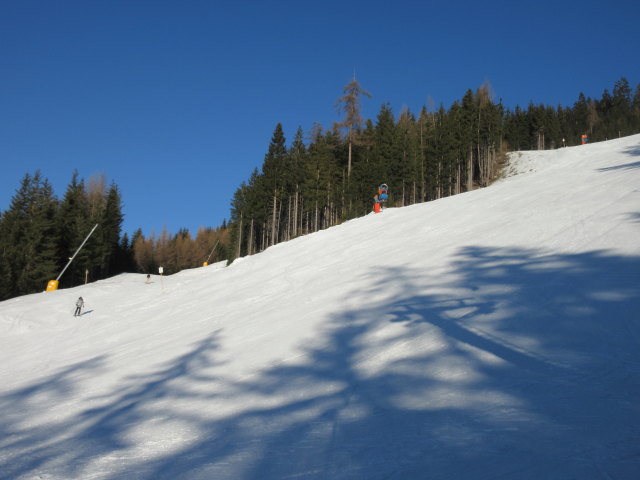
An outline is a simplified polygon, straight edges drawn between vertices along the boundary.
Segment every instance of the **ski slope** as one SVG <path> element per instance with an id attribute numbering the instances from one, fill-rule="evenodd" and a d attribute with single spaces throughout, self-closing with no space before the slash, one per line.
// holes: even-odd
<path id="1" fill-rule="evenodd" d="M 127 274 L 81 287 L 20 297 L 0 304 L 0 479 L 202 479 L 638 479 L 640 464 L 640 135 L 617 140 L 551 151 L 513 153 L 508 177 L 488 188 L 423 204 L 383 211 L 270 248 L 259 255 L 238 259 L 226 268 L 200 267 L 145 284 L 145 275 Z M 77 296 L 85 297 L 85 313 L 77 319 L 72 316 Z"/>

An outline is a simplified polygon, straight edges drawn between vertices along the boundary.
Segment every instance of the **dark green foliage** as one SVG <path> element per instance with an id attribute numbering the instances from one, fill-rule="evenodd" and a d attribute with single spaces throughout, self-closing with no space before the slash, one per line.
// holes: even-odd
<path id="1" fill-rule="evenodd" d="M 605 91 L 599 101 L 581 95 L 572 107 L 554 107 L 531 104 L 526 108 L 505 109 L 501 102 L 495 102 L 487 84 L 474 91 L 470 90 L 447 110 L 442 105 L 435 113 L 423 108 L 418 117 L 404 109 L 396 119 L 390 105 L 383 103 L 375 121 L 360 119 L 358 97 L 365 93 L 358 84 L 348 85 L 338 103 L 347 118 L 332 130 L 324 130 L 319 124 L 313 127 L 308 145 L 304 145 L 302 130 L 298 129 L 290 148 L 286 147 L 282 124 L 277 124 L 260 173 L 256 168 L 247 184 L 243 183 L 235 193 L 232 205 L 230 228 L 229 258 L 258 252 L 273 244 L 315 231 L 370 212 L 377 185 L 383 182 L 390 186 L 390 205 L 407 205 L 431 200 L 488 185 L 498 174 L 501 154 L 509 150 L 558 148 L 580 144 L 581 135 L 585 133 L 594 141 L 640 132 L 640 85 L 633 93 L 624 78 L 615 84 L 612 95 Z M 348 129 L 346 137 L 339 135 L 338 128 Z"/>
<path id="2" fill-rule="evenodd" d="M 126 271 L 153 273 L 162 265 L 166 274 L 203 264 L 216 241 L 215 260 L 253 254 L 279 242 L 286 241 L 370 212 L 378 184 L 390 185 L 389 206 L 401 206 L 433 200 L 487 185 L 497 176 L 501 153 L 511 150 L 556 148 L 578 145 L 584 133 L 593 142 L 640 132 L 640 84 L 633 91 L 624 77 L 615 83 L 612 94 L 606 89 L 600 99 L 592 99 L 580 93 L 574 105 L 554 107 L 530 103 L 526 108 L 505 109 L 501 102 L 495 102 L 488 85 L 467 92 L 447 110 L 444 106 L 433 112 L 423 107 L 418 117 L 406 108 L 396 118 L 389 104 L 383 104 L 375 120 L 360 118 L 359 95 L 371 96 L 354 81 L 347 86 L 337 104 L 346 117 L 329 131 L 315 124 L 305 145 L 303 129 L 299 127 L 288 148 L 282 125 L 277 123 L 263 162 L 235 192 L 231 205 L 231 220 L 217 229 L 200 230 L 194 239 L 187 230 L 145 238 L 139 229 L 131 239 L 121 233 L 123 217 L 120 192 L 114 183 L 106 190 L 103 178 L 92 178 L 87 185 L 75 171 L 62 200 L 57 202 L 47 181 L 38 173 L 25 177 L 8 210 L 0 215 L 0 299 L 41 290 L 49 279 L 54 279 L 96 223 L 100 225 L 61 279 L 61 287 L 76 285 Z"/>
<path id="3" fill-rule="evenodd" d="M 571 108 L 559 106 L 555 108 L 541 105 L 530 104 L 526 112 L 517 107 L 512 111 L 506 111 L 504 118 L 504 135 L 508 148 L 514 150 L 545 149 L 579 145 L 583 134 L 587 134 L 590 142 L 603 141 L 640 132 L 640 84 L 634 94 L 627 79 L 621 78 L 614 86 L 612 95 L 606 88 L 600 99 L 592 99 L 580 93 L 577 100 Z"/>
<path id="4" fill-rule="evenodd" d="M 55 220 L 57 203 L 47 179 L 43 179 L 39 171 L 32 176 L 28 174 L 23 178 L 20 187 L 14 196 L 8 210 L 3 213 L 0 223 L 0 300 L 22 294 L 43 291 L 48 280 L 55 278 L 58 267 L 56 251 L 58 236 Z"/>
<path id="5" fill-rule="evenodd" d="M 60 233 L 60 241 L 58 245 L 59 258 L 66 264 L 80 246 L 95 224 L 91 219 L 89 200 L 84 181 L 78 178 L 77 170 L 73 175 L 70 183 L 61 202 L 58 214 L 58 226 Z M 93 255 L 96 238 L 95 234 L 79 253 L 60 279 L 60 287 L 69 287 L 84 283 L 88 269 L 91 274 L 92 268 L 100 263 Z"/>
<path id="6" fill-rule="evenodd" d="M 120 244 L 121 228 L 123 220 L 123 215 L 121 209 L 121 197 L 117 186 L 113 182 L 107 194 L 105 205 L 99 224 L 101 238 L 100 239 L 100 277 L 102 278 L 114 275 L 122 272 L 122 266 L 126 250 Z"/>
<path id="7" fill-rule="evenodd" d="M 37 171 L 33 176 L 26 174 L 9 207 L 0 217 L 0 300 L 19 295 L 44 291 L 48 281 L 57 278 L 61 272 L 60 287 L 74 286 L 89 280 L 101 279 L 133 268 L 132 246 L 125 235 L 121 238 L 121 227 L 123 218 L 120 194 L 114 182 L 105 194 L 101 178 L 90 184 L 90 193 L 75 171 L 62 200 L 56 200 L 49 182 Z M 64 268 L 96 223 L 100 225 L 63 274 Z"/>

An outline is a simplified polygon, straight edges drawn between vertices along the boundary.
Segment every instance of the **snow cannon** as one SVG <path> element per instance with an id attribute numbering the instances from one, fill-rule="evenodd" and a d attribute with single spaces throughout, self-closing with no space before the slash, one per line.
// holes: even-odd
<path id="1" fill-rule="evenodd" d="M 50 280 L 47 285 L 46 290 L 46 292 L 53 291 L 57 290 L 59 285 L 59 281 L 57 280 Z"/>

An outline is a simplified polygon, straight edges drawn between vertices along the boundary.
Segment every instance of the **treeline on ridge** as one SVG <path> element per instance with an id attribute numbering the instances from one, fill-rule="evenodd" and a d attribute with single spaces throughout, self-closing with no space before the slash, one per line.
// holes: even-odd
<path id="1" fill-rule="evenodd" d="M 107 188 L 104 176 L 94 177 L 87 183 L 78 179 L 78 173 L 74 172 L 64 197 L 60 200 L 56 197 L 48 180 L 37 171 L 34 175 L 26 174 L 9 207 L 0 217 L 0 300 L 44 290 L 47 281 L 55 279 L 95 224 L 99 225 L 60 280 L 60 285 L 67 287 L 131 270 L 131 245 L 126 234 L 120 235 L 123 216 L 119 188 L 113 183 Z"/>
<path id="2" fill-rule="evenodd" d="M 139 228 L 130 240 L 127 233 L 122 233 L 123 212 L 120 192 L 114 181 L 107 188 L 105 176 L 99 175 L 84 182 L 75 171 L 62 199 L 56 197 L 48 180 L 39 173 L 25 175 L 8 209 L 0 214 L 0 300 L 30 293 L 43 291 L 48 281 L 57 278 L 94 226 L 98 226 L 60 278 L 60 287 L 65 288 L 105 278 L 125 272 L 158 273 L 158 266 L 163 266 L 165 274 L 172 274 L 182 269 L 201 265 L 208 259 L 215 261 L 225 258 L 228 230 L 224 225 L 219 228 L 201 228 L 194 239 L 185 228 L 172 237 L 165 229 L 159 236 L 152 234 L 145 238 Z"/>
<path id="3" fill-rule="evenodd" d="M 514 150 L 549 149 L 580 144 L 583 133 L 588 135 L 589 141 L 600 141 L 640 132 L 640 85 L 632 92 L 627 80 L 623 77 L 615 84 L 612 95 L 605 89 L 601 99 L 586 98 L 582 93 L 572 107 L 550 107 L 531 103 L 526 110 L 517 107 L 512 111 L 495 101 L 487 84 L 474 91 L 469 90 L 447 110 L 442 106 L 433 113 L 424 108 L 416 115 L 405 108 L 396 118 L 389 104 L 383 104 L 375 121 L 362 119 L 360 115 L 360 96 L 370 96 L 355 79 L 346 86 L 338 105 L 346 118 L 328 130 L 316 125 L 311 132 L 309 144 L 304 143 L 304 132 L 299 127 L 291 144 L 287 145 L 281 124 L 277 124 L 268 148 L 261 170 L 255 169 L 249 179 L 236 190 L 233 200 L 229 225 L 232 231 L 229 251 L 234 257 L 253 254 L 279 242 L 322 229 L 370 212 L 377 184 L 386 183 L 390 186 L 390 205 L 400 206 L 429 201 L 487 185 L 498 175 L 503 153 Z"/>
<path id="4" fill-rule="evenodd" d="M 640 133 L 640 84 L 633 91 L 624 77 L 615 83 L 612 94 L 606 89 L 599 100 L 580 95 L 571 107 L 529 104 L 527 108 L 516 107 L 512 110 L 495 101 L 488 85 L 469 91 L 449 108 L 430 111 L 424 106 L 417 115 L 405 108 L 396 116 L 389 104 L 383 104 L 375 120 L 361 118 L 360 97 L 371 97 L 355 79 L 346 86 L 337 104 L 344 119 L 328 129 L 316 124 L 307 136 L 300 127 L 288 145 L 281 124 L 277 123 L 262 165 L 236 191 L 232 200 L 230 220 L 215 228 L 201 228 L 194 237 L 185 228 L 173 235 L 166 231 L 145 237 L 139 228 L 130 239 L 122 230 L 122 199 L 115 181 L 108 187 L 104 176 L 81 181 L 75 171 L 62 199 L 57 199 L 49 182 L 38 172 L 24 177 L 8 209 L 0 214 L 0 300 L 43 290 L 47 281 L 55 278 L 95 224 L 100 225 L 61 278 L 60 287 L 69 287 L 126 272 L 156 273 L 161 265 L 166 275 L 209 262 L 257 253 L 272 245 L 370 213 L 376 186 L 384 182 L 390 186 L 390 205 L 403 206 L 437 199 L 488 185 L 498 175 L 505 151 L 547 149 L 578 145 L 585 133 L 592 142 Z"/>

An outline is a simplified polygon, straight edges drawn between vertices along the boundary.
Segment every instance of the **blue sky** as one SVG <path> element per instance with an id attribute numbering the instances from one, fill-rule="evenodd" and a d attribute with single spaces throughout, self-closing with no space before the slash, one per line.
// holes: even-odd
<path id="1" fill-rule="evenodd" d="M 300 125 L 307 133 L 316 122 L 328 128 L 340 118 L 334 104 L 355 71 L 360 82 L 374 97 L 363 100 L 363 116 L 374 119 L 383 103 L 389 102 L 396 114 L 405 106 L 416 112 L 426 105 L 450 104 L 487 80 L 507 107 L 533 103 L 572 105 L 580 92 L 595 98 L 624 75 L 634 88 L 640 81 L 640 34 L 637 29 L 640 1 L 565 1 L 335 1 L 314 2 L 294 1 L 58 1 L 6 0 L 0 6 L 0 210 L 6 210 L 23 176 L 38 169 L 50 180 L 57 195 L 62 198 L 75 168 L 84 179 L 102 173 L 121 188 L 125 216 L 124 231 L 131 233 L 140 226 L 146 234 L 185 227 L 195 232 L 199 226 L 216 226 L 229 217 L 229 206 L 234 191 L 262 162 L 276 123 L 282 122 L 288 141 Z"/>

